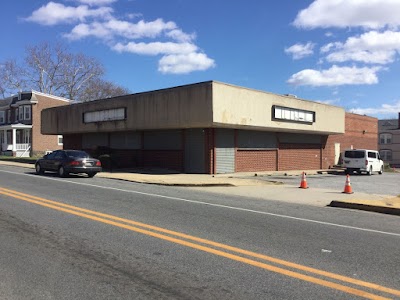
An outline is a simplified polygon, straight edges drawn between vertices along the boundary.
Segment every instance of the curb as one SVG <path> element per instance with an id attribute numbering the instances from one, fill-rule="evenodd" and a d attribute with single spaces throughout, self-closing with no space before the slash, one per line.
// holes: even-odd
<path id="1" fill-rule="evenodd" d="M 115 180 L 132 182 L 137 183 L 155 185 L 166 186 L 187 187 L 234 187 L 237 185 L 226 183 L 214 183 L 216 184 L 211 183 L 207 183 L 203 184 L 199 183 L 200 184 L 192 183 L 194 184 L 186 183 L 171 183 L 153 182 L 136 180 L 123 178 L 110 177 L 106 176 L 99 176 L 97 177 Z"/>
<path id="2" fill-rule="evenodd" d="M 396 208 L 387 207 L 381 206 L 371 205 L 356 203 L 337 201 L 333 201 L 327 206 L 341 208 L 354 209 L 373 212 L 381 213 L 400 216 L 400 209 Z"/>

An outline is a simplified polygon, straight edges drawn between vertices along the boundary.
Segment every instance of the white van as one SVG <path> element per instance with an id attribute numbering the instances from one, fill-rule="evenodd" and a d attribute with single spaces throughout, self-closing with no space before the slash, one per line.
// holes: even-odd
<path id="1" fill-rule="evenodd" d="M 344 151 L 343 160 L 343 165 L 346 169 L 346 174 L 350 174 L 355 171 L 359 174 L 362 172 L 367 172 L 368 176 L 372 174 L 372 172 L 378 172 L 379 174 L 383 174 L 384 164 L 380 157 L 379 152 L 374 150 L 357 149 L 348 150 Z"/>

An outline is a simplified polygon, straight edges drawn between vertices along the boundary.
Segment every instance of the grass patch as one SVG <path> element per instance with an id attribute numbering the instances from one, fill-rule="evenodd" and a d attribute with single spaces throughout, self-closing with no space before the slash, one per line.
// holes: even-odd
<path id="1" fill-rule="evenodd" d="M 388 164 L 384 164 L 384 172 L 389 172 L 387 173 L 395 172 L 397 171 Z"/>
<path id="2" fill-rule="evenodd" d="M 0 160 L 5 161 L 9 161 L 21 163 L 34 164 L 38 158 L 36 157 L 20 157 L 4 156 L 0 156 Z"/>

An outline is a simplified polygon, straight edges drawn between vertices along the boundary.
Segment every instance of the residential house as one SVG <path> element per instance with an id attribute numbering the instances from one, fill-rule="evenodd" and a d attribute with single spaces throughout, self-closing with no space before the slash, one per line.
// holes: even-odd
<path id="1" fill-rule="evenodd" d="M 21 157 L 27 157 L 43 153 L 50 150 L 61 149 L 63 143 L 61 135 L 54 136 L 41 134 L 41 111 L 47 108 L 69 104 L 69 100 L 67 99 L 34 91 L 19 92 L 19 93 L 10 97 L 0 100 L 0 154 Z"/>
<path id="2" fill-rule="evenodd" d="M 382 159 L 393 167 L 400 167 L 400 112 L 398 119 L 386 119 L 378 121 L 379 127 L 379 149 Z"/>

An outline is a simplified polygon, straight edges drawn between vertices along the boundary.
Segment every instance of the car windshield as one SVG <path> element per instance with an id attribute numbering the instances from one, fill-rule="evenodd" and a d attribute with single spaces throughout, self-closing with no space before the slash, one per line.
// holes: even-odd
<path id="1" fill-rule="evenodd" d="M 345 153 L 345 157 L 348 158 L 364 158 L 365 156 L 365 151 L 346 151 Z"/>
<path id="2" fill-rule="evenodd" d="M 75 158 L 89 158 L 90 156 L 89 154 L 83 151 L 65 151 L 65 153 L 66 153 L 68 157 Z"/>

